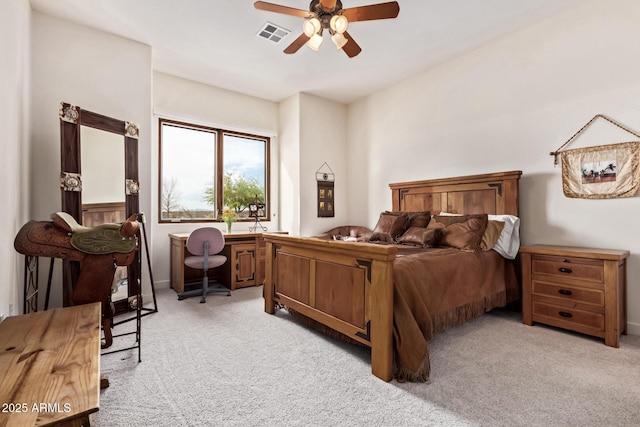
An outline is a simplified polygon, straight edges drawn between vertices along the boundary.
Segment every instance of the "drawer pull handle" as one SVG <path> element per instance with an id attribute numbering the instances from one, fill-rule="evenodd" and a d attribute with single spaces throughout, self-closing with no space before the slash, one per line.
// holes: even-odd
<path id="1" fill-rule="evenodd" d="M 572 291 L 564 289 L 560 289 L 559 291 L 558 289 L 558 293 L 562 294 L 560 295 L 570 296 L 572 295 Z"/>
<path id="2" fill-rule="evenodd" d="M 571 268 L 561 267 L 559 269 L 560 272 L 565 273 L 572 273 L 572 269 Z"/>
<path id="3" fill-rule="evenodd" d="M 570 318 L 573 317 L 572 313 L 561 311 L 560 310 L 559 315 L 566 318 Z"/>

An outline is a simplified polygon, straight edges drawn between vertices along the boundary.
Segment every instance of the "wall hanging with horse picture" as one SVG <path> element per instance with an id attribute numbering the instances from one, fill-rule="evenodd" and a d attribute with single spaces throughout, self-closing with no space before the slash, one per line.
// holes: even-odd
<path id="1" fill-rule="evenodd" d="M 567 197 L 573 198 L 602 199 L 630 197 L 637 195 L 640 186 L 640 141 L 623 142 L 577 149 L 563 150 L 583 132 L 599 117 L 640 139 L 640 134 L 604 115 L 598 114 L 555 151 L 550 153 L 555 159 L 554 164 L 558 164 L 558 157 L 561 157 L 563 194 Z"/>

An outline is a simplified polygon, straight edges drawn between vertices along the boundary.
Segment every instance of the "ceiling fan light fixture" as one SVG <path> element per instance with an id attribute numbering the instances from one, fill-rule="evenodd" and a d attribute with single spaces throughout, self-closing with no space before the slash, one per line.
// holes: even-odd
<path id="1" fill-rule="evenodd" d="M 336 32 L 331 36 L 332 40 L 338 49 L 342 49 L 344 46 L 348 41 L 348 40 L 342 33 Z"/>
<path id="2" fill-rule="evenodd" d="M 330 22 L 330 26 L 331 30 L 341 34 L 345 32 L 347 30 L 348 26 L 348 19 L 343 15 L 334 15 L 333 17 L 332 15 Z"/>
<path id="3" fill-rule="evenodd" d="M 320 34 L 316 33 L 317 34 L 312 35 L 307 44 L 310 49 L 314 51 L 318 52 L 321 44 L 322 44 L 323 38 Z"/>
<path id="4" fill-rule="evenodd" d="M 313 18 L 306 19 L 303 24 L 303 31 L 305 35 L 311 38 L 314 34 L 317 34 L 320 30 L 322 26 L 320 21 L 318 18 L 312 17 Z"/>
<path id="5" fill-rule="evenodd" d="M 261 1 L 254 1 L 255 9 L 303 18 L 303 33 L 282 51 L 287 54 L 295 53 L 305 44 L 313 50 L 318 51 L 322 42 L 323 31 L 326 29 L 336 46 L 350 58 L 357 56 L 363 50 L 356 41 L 346 31 L 350 22 L 379 20 L 397 18 L 400 8 L 398 1 L 388 1 L 381 3 L 344 8 L 341 0 L 311 0 L 307 10 Z"/>

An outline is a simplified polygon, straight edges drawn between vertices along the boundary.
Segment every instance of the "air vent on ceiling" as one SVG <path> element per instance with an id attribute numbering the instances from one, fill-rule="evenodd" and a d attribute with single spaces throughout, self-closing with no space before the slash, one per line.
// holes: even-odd
<path id="1" fill-rule="evenodd" d="M 258 37 L 264 38 L 272 41 L 278 43 L 291 32 L 290 31 L 267 21 L 257 34 Z"/>

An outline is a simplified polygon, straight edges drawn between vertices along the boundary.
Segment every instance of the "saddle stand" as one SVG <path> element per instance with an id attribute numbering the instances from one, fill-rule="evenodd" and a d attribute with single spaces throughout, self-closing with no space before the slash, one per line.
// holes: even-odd
<path id="1" fill-rule="evenodd" d="M 71 297 L 74 306 L 99 301 L 102 305 L 102 320 L 105 338 L 102 348 L 108 348 L 112 343 L 113 312 L 110 300 L 111 289 L 116 266 L 129 266 L 134 260 L 135 251 L 138 246 L 137 234 L 139 227 L 137 215 L 133 215 L 121 224 L 105 224 L 92 228 L 80 226 L 73 217 L 63 212 L 58 212 L 51 215 L 52 221 L 30 221 L 23 226 L 15 237 L 14 246 L 17 251 L 26 256 L 25 269 L 37 268 L 38 261 L 33 261 L 34 257 L 45 256 L 52 259 L 49 274 L 51 278 L 54 258 L 79 262 L 80 269 Z M 25 298 L 32 295 L 35 287 L 30 278 L 29 293 L 25 288 Z M 27 308 L 25 299 L 25 309 L 37 310 L 37 299 L 35 308 L 32 301 Z M 48 308 L 49 290 L 48 288 L 44 309 Z"/>

